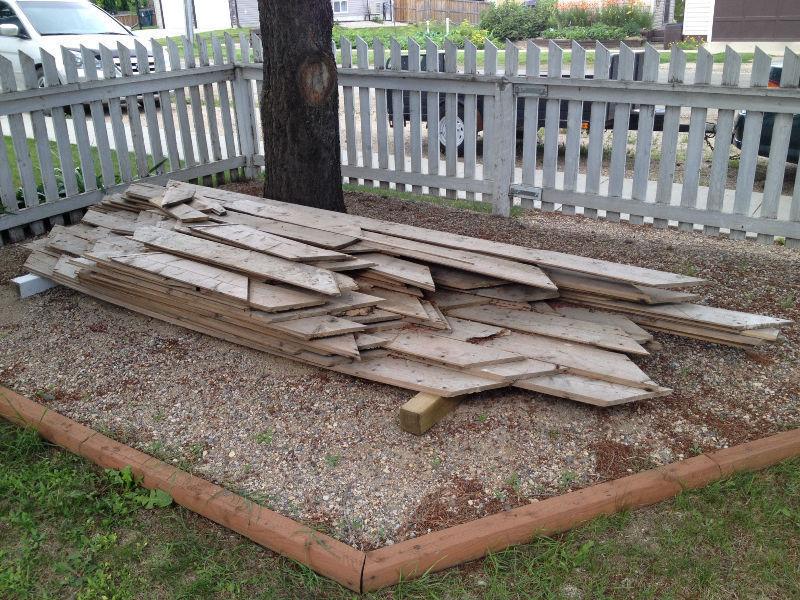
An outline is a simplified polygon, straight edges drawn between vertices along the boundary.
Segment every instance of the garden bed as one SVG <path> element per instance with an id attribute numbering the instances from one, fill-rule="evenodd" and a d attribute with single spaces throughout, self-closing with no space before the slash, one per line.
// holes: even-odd
<path id="1" fill-rule="evenodd" d="M 780 343 L 751 353 L 656 333 L 662 350 L 637 362 L 659 382 L 676 390 L 671 397 L 605 410 L 512 390 L 476 394 L 424 437 L 416 438 L 399 430 L 396 409 L 411 395 L 407 392 L 296 364 L 149 319 L 61 288 L 20 303 L 7 279 L 18 274 L 27 252 L 17 245 L 1 249 L 0 382 L 76 420 L 256 500 L 288 516 L 320 526 L 339 539 L 362 548 L 374 548 L 525 503 L 800 425 L 799 327 L 791 327 Z M 704 301 L 718 306 L 797 319 L 800 282 L 800 254 L 782 248 L 535 212 L 510 220 L 420 203 L 349 193 L 348 208 L 353 213 L 535 247 L 553 249 L 704 277 L 710 281 Z M 261 184 L 239 184 L 236 191 L 256 194 Z"/>

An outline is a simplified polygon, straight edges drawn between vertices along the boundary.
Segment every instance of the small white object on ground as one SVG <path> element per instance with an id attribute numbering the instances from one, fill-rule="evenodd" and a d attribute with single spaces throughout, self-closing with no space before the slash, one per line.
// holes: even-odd
<path id="1" fill-rule="evenodd" d="M 23 299 L 39 294 L 59 284 L 47 278 L 32 274 L 27 274 L 15 278 L 11 280 L 18 288 L 20 298 Z"/>

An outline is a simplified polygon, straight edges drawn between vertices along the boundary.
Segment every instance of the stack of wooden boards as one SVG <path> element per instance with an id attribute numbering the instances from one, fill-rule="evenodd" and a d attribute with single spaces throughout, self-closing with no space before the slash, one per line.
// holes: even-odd
<path id="1" fill-rule="evenodd" d="M 263 199 L 186 183 L 170 182 L 166 188 L 138 183 L 89 210 L 80 225 L 54 228 L 48 237 L 33 243 L 28 270 L 100 299 L 163 320 L 256 349 L 363 378 L 444 397 L 509 386 L 602 406 L 662 396 L 670 392 L 650 379 L 630 358 L 649 353 L 643 345 L 651 340 L 650 329 L 741 346 L 755 346 L 774 340 L 787 321 L 691 304 L 698 297 L 686 289 L 702 283 L 702 279 L 548 251 L 544 251 Z"/>

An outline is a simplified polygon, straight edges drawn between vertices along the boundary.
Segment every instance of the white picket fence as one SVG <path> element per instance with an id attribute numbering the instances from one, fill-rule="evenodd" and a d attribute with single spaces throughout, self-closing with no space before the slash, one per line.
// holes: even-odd
<path id="1" fill-rule="evenodd" d="M 684 52 L 673 48 L 667 74 L 659 78 L 660 53 L 648 45 L 639 61 L 640 78 L 634 78 L 635 53 L 623 45 L 617 60 L 599 43 L 593 55 L 574 44 L 567 72 L 564 52 L 552 43 L 546 55 L 530 43 L 521 62 L 518 47 L 507 43 L 501 70 L 497 48 L 488 41 L 482 52 L 468 42 L 464 51 L 447 42 L 442 50 L 429 40 L 423 49 L 410 39 L 406 53 L 395 40 L 388 48 L 359 40 L 353 49 L 344 38 L 338 45 L 343 178 L 347 181 L 429 194 L 489 201 L 498 214 L 508 214 L 512 204 L 663 227 L 675 222 L 683 230 L 700 229 L 712 236 L 725 229 L 738 239 L 750 232 L 766 243 L 780 236 L 791 246 L 800 246 L 800 187 L 796 165 L 786 163 L 794 115 L 800 114 L 800 58 L 786 50 L 780 89 L 767 87 L 771 58 L 757 49 L 748 83 L 740 82 L 741 56 L 728 49 L 720 82 L 712 82 L 713 57 L 701 48 L 689 83 Z M 12 141 L 0 146 L 0 232 L 13 241 L 37 232 L 139 179 L 162 182 L 170 178 L 213 183 L 258 176 L 265 159 L 257 106 L 262 80 L 260 39 L 242 36 L 198 40 L 195 50 L 186 39 L 129 50 L 83 50 L 83 74 L 72 52 L 64 51 L 61 77 L 55 58 L 43 52 L 40 61 L 21 55 L 24 85 L 18 90 L 11 63 L 0 56 L 0 131 Z M 758 157 L 763 119 L 776 115 L 769 160 Z M 729 141 L 737 112 L 748 111 L 741 152 Z M 707 121 L 717 130 L 713 150 L 706 148 Z M 762 191 L 754 191 L 757 175 L 767 163 Z M 632 109 L 638 117 L 638 127 L 629 132 L 628 122 Z M 44 75 L 47 87 L 37 88 L 37 67 Z M 612 60 L 616 62 L 616 79 L 607 78 Z"/>

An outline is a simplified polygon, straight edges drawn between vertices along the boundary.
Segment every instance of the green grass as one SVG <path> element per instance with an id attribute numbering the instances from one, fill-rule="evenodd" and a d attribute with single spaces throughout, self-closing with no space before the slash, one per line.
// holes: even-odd
<path id="1" fill-rule="evenodd" d="M 278 556 L 179 507 L 165 505 L 169 499 L 140 489 L 125 472 L 105 473 L 81 459 L 44 443 L 35 433 L 0 422 L 0 598 L 292 598 L 351 598 L 355 595 L 298 564 Z M 554 538 L 541 538 L 459 569 L 452 569 L 373 594 L 368 598 L 496 598 L 791 598 L 800 596 L 800 461 L 793 460 L 759 473 L 738 476 L 649 509 L 598 519 L 576 531 Z"/>

